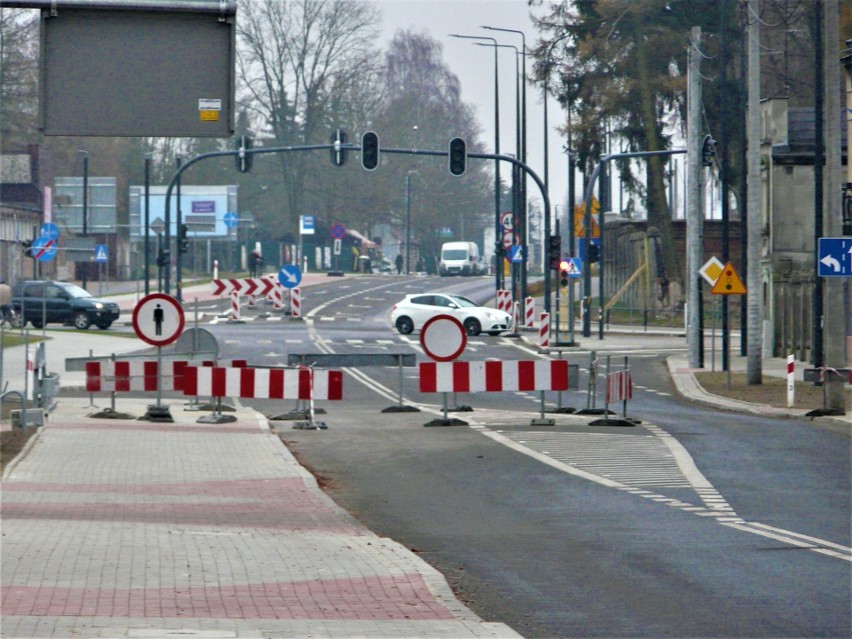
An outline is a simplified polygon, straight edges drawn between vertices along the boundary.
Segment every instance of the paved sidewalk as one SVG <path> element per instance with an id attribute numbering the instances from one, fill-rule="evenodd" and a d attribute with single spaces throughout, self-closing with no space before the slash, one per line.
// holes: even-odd
<path id="1" fill-rule="evenodd" d="M 86 400 L 65 399 L 25 452 L 3 473 L 2 633 L 3 638 L 136 638 L 199 637 L 203 638 L 324 637 L 519 637 L 503 624 L 484 622 L 456 599 L 442 575 L 401 545 L 372 533 L 329 500 L 259 416 L 241 408 L 234 424 L 195 424 L 199 413 L 183 411 L 182 403 L 171 401 L 175 424 L 128 420 L 95 420 L 87 417 Z M 125 398 L 121 409 L 144 414 L 146 402 L 131 407 Z"/>

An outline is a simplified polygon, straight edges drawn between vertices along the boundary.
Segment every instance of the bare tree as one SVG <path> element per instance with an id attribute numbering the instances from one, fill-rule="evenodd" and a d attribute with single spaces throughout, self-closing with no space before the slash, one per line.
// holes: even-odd
<path id="1" fill-rule="evenodd" d="M 370 78 L 377 58 L 373 43 L 377 35 L 378 14 L 371 4 L 334 0 L 251 1 L 241 0 L 237 27 L 238 47 L 238 73 L 240 80 L 240 100 L 258 131 L 268 133 L 276 145 L 285 146 L 327 142 L 331 109 L 340 108 L 341 97 L 347 88 L 353 88 L 359 79 Z M 286 199 L 282 217 L 276 220 L 273 228 L 280 231 L 291 228 L 302 207 L 310 161 L 301 153 L 285 153 L 277 156 Z"/>
<path id="2" fill-rule="evenodd" d="M 38 13 L 30 10 L 8 9 L 0 9 L 0 88 L 0 128 L 4 145 L 8 147 L 14 144 L 24 145 L 32 142 L 32 135 L 35 130 L 38 111 Z"/>

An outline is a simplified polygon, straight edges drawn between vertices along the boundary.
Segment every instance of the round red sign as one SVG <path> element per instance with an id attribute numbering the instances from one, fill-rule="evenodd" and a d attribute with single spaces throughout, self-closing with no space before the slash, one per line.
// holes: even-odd
<path id="1" fill-rule="evenodd" d="M 424 325 L 420 334 L 420 343 L 427 356 L 437 361 L 450 361 L 456 359 L 464 350 L 466 346 L 466 333 L 462 324 L 454 317 L 447 315 L 438 315 L 429 319 Z"/>

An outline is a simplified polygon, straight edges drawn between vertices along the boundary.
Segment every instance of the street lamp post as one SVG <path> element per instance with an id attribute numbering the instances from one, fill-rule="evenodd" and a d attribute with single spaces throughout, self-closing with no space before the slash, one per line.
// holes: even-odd
<path id="1" fill-rule="evenodd" d="M 495 160 L 495 270 L 496 276 L 495 281 L 496 289 L 501 290 L 502 284 L 503 250 L 501 238 L 501 221 L 500 208 L 501 193 L 500 164 L 499 160 Z M 476 40 L 489 40 L 494 44 L 495 62 L 494 76 L 495 114 L 495 155 L 500 155 L 499 116 L 499 82 L 497 41 L 492 37 L 455 34 L 450 34 L 451 37 Z"/>
<path id="2" fill-rule="evenodd" d="M 527 83 L 526 66 L 526 51 L 525 32 L 518 30 L 482 25 L 483 29 L 517 34 L 521 36 L 522 42 L 521 52 L 522 62 L 521 117 L 520 140 L 520 158 L 523 163 L 527 164 L 527 108 L 526 87 Z M 521 212 L 522 244 L 526 249 L 527 237 L 527 177 L 525 171 L 521 186 L 520 207 Z M 528 263 L 525 259 L 521 264 L 521 278 L 522 296 L 527 297 L 527 271 Z"/>
<path id="3" fill-rule="evenodd" d="M 150 174 L 151 154 L 146 152 L 144 160 L 144 288 L 146 297 L 150 293 L 149 274 L 150 252 L 149 242 L 150 230 Z"/>
<path id="4" fill-rule="evenodd" d="M 405 234 L 405 265 L 406 275 L 410 274 L 411 268 L 411 253 L 410 249 L 411 237 L 411 175 L 417 171 L 408 171 L 406 174 L 406 211 Z"/>

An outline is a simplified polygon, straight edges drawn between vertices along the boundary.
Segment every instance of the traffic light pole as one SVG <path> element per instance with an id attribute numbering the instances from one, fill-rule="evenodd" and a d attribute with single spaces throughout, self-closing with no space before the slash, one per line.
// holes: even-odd
<path id="1" fill-rule="evenodd" d="M 168 185 L 165 197 L 165 218 L 169 220 L 172 193 L 183 172 L 196 163 L 209 158 L 235 156 L 242 158 L 255 155 L 322 150 L 362 151 L 361 146 L 352 144 L 338 144 L 327 144 L 279 147 L 249 148 L 211 152 L 198 155 L 179 166 Z M 527 164 L 511 156 L 487 153 L 467 153 L 468 158 L 491 160 L 499 162 L 507 162 L 525 172 L 536 184 L 539 188 L 543 199 L 545 219 L 549 219 L 551 208 L 549 196 L 542 180 Z M 440 151 L 392 148 L 382 148 L 380 153 L 445 157 L 449 157 L 449 149 Z M 551 313 L 551 288 L 550 277 L 545 277 L 544 308 L 546 313 Z M 546 253 L 549 238 L 545 235 L 543 248 Z"/>

